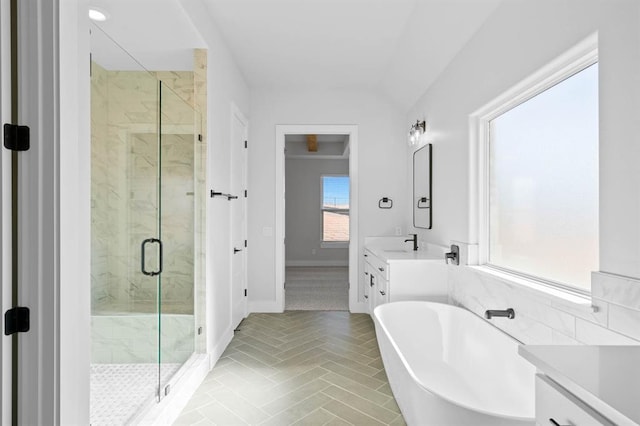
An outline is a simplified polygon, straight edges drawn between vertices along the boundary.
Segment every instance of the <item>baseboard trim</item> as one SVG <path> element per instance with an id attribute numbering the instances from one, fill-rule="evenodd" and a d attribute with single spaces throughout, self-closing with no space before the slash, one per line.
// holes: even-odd
<path id="1" fill-rule="evenodd" d="M 220 340 L 209 352 L 209 368 L 211 371 L 231 341 L 234 334 L 232 329 L 228 329 L 224 334 Z"/>
<path id="2" fill-rule="evenodd" d="M 283 311 L 282 307 L 275 302 L 249 302 L 248 307 L 249 313 L 282 313 Z"/>
<path id="3" fill-rule="evenodd" d="M 320 267 L 325 266 L 332 267 L 330 266 L 339 267 L 349 267 L 349 261 L 335 260 L 292 260 L 290 261 L 286 261 L 286 267 Z"/>
<path id="4" fill-rule="evenodd" d="M 350 306 L 350 312 L 353 313 L 368 313 L 368 304 L 366 303 L 356 303 Z"/>

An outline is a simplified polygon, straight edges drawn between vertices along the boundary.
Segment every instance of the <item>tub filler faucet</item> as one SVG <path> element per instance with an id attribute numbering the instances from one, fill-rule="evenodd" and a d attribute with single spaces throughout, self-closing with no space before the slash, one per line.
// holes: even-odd
<path id="1" fill-rule="evenodd" d="M 505 310 L 486 310 L 485 313 L 485 318 L 487 319 L 491 319 L 494 317 L 506 317 L 509 319 L 514 319 L 515 317 L 515 312 L 513 308 L 509 308 Z"/>
<path id="2" fill-rule="evenodd" d="M 418 249 L 418 245 L 417 234 L 408 234 L 413 236 L 412 237 L 412 238 L 404 240 L 404 242 L 407 242 L 412 241 L 413 243 L 413 251 L 417 251 Z"/>

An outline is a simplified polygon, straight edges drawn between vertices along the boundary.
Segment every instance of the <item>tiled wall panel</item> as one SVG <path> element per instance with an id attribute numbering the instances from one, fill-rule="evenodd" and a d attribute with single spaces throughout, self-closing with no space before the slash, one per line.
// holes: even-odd
<path id="1" fill-rule="evenodd" d="M 198 222 L 196 234 L 194 221 L 196 208 L 203 209 L 203 189 L 196 195 L 194 182 L 203 172 L 199 156 L 203 149 L 194 132 L 194 116 L 191 112 L 195 101 L 194 72 L 166 72 L 106 71 L 94 62 L 92 70 L 92 309 L 94 313 L 125 312 L 155 312 L 157 308 L 158 286 L 157 279 L 140 274 L 140 245 L 143 240 L 158 235 L 158 212 L 159 198 L 157 181 L 158 149 L 158 78 L 164 83 L 162 154 L 163 191 L 162 210 L 165 271 L 162 277 L 163 312 L 193 314 L 194 294 L 194 261 L 203 261 L 203 225 Z M 204 286 L 202 272 L 199 285 Z"/>
<path id="2" fill-rule="evenodd" d="M 163 363 L 184 363 L 194 351 L 194 320 L 192 315 L 162 315 L 161 349 L 159 353 L 158 348 L 158 315 L 148 315 L 123 315 L 115 316 L 105 315 L 92 317 L 92 363 L 97 364 L 108 363 L 158 363 L 160 354 Z"/>
<path id="3" fill-rule="evenodd" d="M 474 267 L 464 266 L 449 266 L 449 293 L 451 302 L 470 310 L 484 320 L 484 312 L 489 309 L 500 309 L 513 308 L 516 312 L 516 319 L 492 318 L 491 323 L 526 344 L 586 344 L 615 345 L 640 344 L 640 280 L 598 272 L 592 275 L 592 299 L 580 304 L 525 287 Z"/>

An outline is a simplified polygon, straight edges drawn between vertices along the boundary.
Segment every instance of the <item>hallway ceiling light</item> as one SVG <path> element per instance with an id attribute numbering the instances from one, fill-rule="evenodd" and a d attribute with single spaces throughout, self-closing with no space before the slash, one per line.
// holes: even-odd
<path id="1" fill-rule="evenodd" d="M 105 11 L 101 9 L 95 7 L 91 7 L 90 9 L 89 7 L 88 15 L 91 20 L 99 22 L 103 22 L 107 20 L 109 18 L 109 14 Z"/>
<path id="2" fill-rule="evenodd" d="M 422 135 L 426 132 L 426 121 L 417 120 L 415 124 L 412 125 L 408 134 L 408 142 L 411 147 L 418 144 L 420 140 Z"/>

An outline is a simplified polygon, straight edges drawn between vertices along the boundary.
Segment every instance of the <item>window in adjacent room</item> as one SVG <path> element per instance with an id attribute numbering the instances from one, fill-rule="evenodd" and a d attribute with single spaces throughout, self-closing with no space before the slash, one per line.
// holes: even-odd
<path id="1" fill-rule="evenodd" d="M 343 243 L 349 241 L 349 176 L 321 176 L 322 196 L 322 241 L 325 243 Z"/>
<path id="2" fill-rule="evenodd" d="M 488 144 L 486 148 L 486 198 L 486 264 L 557 286 L 584 292 L 590 290 L 590 273 L 598 270 L 598 81 L 598 65 L 595 60 L 551 82 L 533 96 L 488 120 Z"/>

